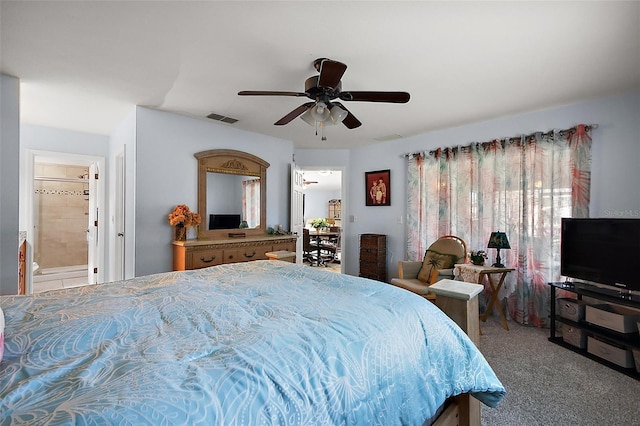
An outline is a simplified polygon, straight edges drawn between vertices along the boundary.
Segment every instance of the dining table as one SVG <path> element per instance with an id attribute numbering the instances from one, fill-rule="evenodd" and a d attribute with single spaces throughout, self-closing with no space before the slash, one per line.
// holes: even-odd
<path id="1" fill-rule="evenodd" d="M 336 241 L 340 235 L 340 232 L 330 231 L 322 231 L 320 232 L 316 232 L 311 234 L 312 238 L 316 238 L 317 253 L 316 266 L 326 266 L 326 262 L 322 259 L 321 252 L 323 248 L 322 241 L 328 241 L 326 242 Z"/>

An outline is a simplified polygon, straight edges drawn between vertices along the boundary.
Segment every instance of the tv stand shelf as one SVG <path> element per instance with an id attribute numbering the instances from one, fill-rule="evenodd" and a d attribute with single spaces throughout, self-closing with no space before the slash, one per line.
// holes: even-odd
<path id="1" fill-rule="evenodd" d="M 565 290 L 576 294 L 580 301 L 586 296 L 595 299 L 599 301 L 633 308 L 640 309 L 640 302 L 636 300 L 632 300 L 626 295 L 616 296 L 595 292 L 584 288 L 576 287 L 571 282 L 550 282 L 549 285 L 551 290 L 550 295 L 551 299 L 550 308 L 550 336 L 548 340 L 570 350 L 636 379 L 640 381 L 640 373 L 633 368 L 625 368 L 590 353 L 585 349 L 574 346 L 564 341 L 562 336 L 556 336 L 557 327 L 557 323 L 565 324 L 571 327 L 582 330 L 589 336 L 605 338 L 608 341 L 627 349 L 640 349 L 640 336 L 636 333 L 625 334 L 591 324 L 584 321 L 576 322 L 566 318 L 561 317 L 556 310 L 556 289 Z"/>

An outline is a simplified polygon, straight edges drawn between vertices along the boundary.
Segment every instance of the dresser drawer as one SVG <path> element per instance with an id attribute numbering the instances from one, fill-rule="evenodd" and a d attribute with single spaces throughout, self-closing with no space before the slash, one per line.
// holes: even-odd
<path id="1" fill-rule="evenodd" d="M 180 271 L 195 269 L 216 265 L 257 260 L 268 260 L 266 253 L 274 251 L 288 251 L 295 252 L 297 236 L 267 236 L 260 238 L 232 238 L 216 240 L 205 240 L 173 241 L 173 270 Z"/>
<path id="2" fill-rule="evenodd" d="M 268 260 L 266 253 L 271 251 L 271 246 L 258 246 L 254 247 L 249 247 L 233 249 L 224 249 L 224 263 L 229 263 L 250 261 L 257 260 Z"/>
<path id="3" fill-rule="evenodd" d="M 361 249 L 360 256 L 360 261 L 375 262 L 386 262 L 386 250 L 379 250 Z"/>
<path id="4" fill-rule="evenodd" d="M 296 244 L 294 243 L 281 243 L 277 244 L 274 244 L 271 251 L 288 251 L 295 252 L 296 250 Z"/>
<path id="5" fill-rule="evenodd" d="M 240 258 L 238 254 L 238 250 L 236 249 L 225 249 L 224 251 L 223 258 L 223 262 L 226 263 L 233 263 L 240 262 Z"/>
<path id="6" fill-rule="evenodd" d="M 387 271 L 386 270 L 386 264 L 383 262 L 369 262 L 362 260 L 360 260 L 360 270 L 363 271 L 373 271 L 374 273 Z"/>
<path id="7" fill-rule="evenodd" d="M 191 254 L 191 269 L 197 269 L 212 266 L 219 265 L 223 263 L 223 250 L 215 249 L 210 250 L 193 251 Z"/>
<path id="8" fill-rule="evenodd" d="M 386 246 L 386 235 L 378 234 L 361 234 L 360 239 L 360 245 L 361 249 L 384 249 Z"/>

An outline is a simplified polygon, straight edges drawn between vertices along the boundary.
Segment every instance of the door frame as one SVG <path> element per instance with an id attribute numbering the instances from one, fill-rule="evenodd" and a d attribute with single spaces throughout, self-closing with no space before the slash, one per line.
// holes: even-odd
<path id="1" fill-rule="evenodd" d="M 98 269 L 97 282 L 101 283 L 105 281 L 105 254 L 106 250 L 105 243 L 106 228 L 108 223 L 107 216 L 105 182 L 106 184 L 105 165 L 105 157 L 34 149 L 27 149 L 23 163 L 24 177 L 24 190 L 21 190 L 20 205 L 24 211 L 20 214 L 24 219 L 25 228 L 27 232 L 26 239 L 28 248 L 26 259 L 26 295 L 33 295 L 33 266 L 34 228 L 35 224 L 34 211 L 34 165 L 36 161 L 46 161 L 56 164 L 63 164 L 88 166 L 92 163 L 97 163 L 102 175 L 97 181 L 98 194 L 89 194 L 90 197 L 97 197 L 96 202 L 102 213 L 99 219 L 98 238 L 101 243 L 97 247 L 97 253 L 95 253 L 95 264 Z"/>
<path id="2" fill-rule="evenodd" d="M 114 253 L 114 258 L 112 262 L 113 268 L 112 281 L 125 280 L 126 256 L 125 238 L 126 222 L 126 151 L 124 149 L 115 156 L 115 186 L 114 190 L 115 198 L 113 211 L 114 213 L 114 230 L 111 234 L 115 234 L 112 253 Z"/>
<path id="3" fill-rule="evenodd" d="M 291 179 L 290 186 L 290 223 L 289 228 L 292 233 L 297 236 L 295 252 L 296 252 L 296 263 L 300 265 L 303 264 L 303 240 L 302 238 L 304 225 L 303 221 L 304 201 L 304 192 L 303 175 L 300 166 L 293 162 L 290 165 L 290 175 Z"/>
<path id="4" fill-rule="evenodd" d="M 344 218 L 348 217 L 347 207 L 348 203 L 344 201 L 348 199 L 346 187 L 346 167 L 334 166 L 308 166 L 297 164 L 301 172 L 310 171 L 318 172 L 319 171 L 332 171 L 341 173 L 340 178 L 341 181 L 340 186 L 341 214 L 342 218 L 341 223 L 342 232 L 341 233 L 341 260 L 340 265 L 341 273 L 345 273 L 346 265 L 345 246 L 345 239 L 348 234 L 348 221 Z"/>

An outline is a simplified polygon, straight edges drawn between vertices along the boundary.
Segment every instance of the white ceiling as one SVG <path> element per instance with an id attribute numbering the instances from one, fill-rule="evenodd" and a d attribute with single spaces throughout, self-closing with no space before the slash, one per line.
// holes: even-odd
<path id="1" fill-rule="evenodd" d="M 299 148 L 350 148 L 483 120 L 577 102 L 640 88 L 640 3 L 601 1 L 537 2 L 329 1 L 178 1 L 0 1 L 1 72 L 21 78 L 21 120 L 26 123 L 108 135 L 135 104 L 201 117 L 213 112 L 240 120 L 226 125 L 293 141 Z M 343 102 L 364 125 L 352 131 L 341 125 L 326 128 L 327 141 L 321 141 L 312 128 L 299 118 L 284 127 L 272 123 L 309 99 L 292 97 L 239 97 L 238 90 L 304 91 L 304 80 L 315 73 L 311 63 L 321 56 L 344 62 L 348 67 L 342 79 L 342 90 L 408 91 L 412 96 L 408 104 Z"/>
<path id="2" fill-rule="evenodd" d="M 342 182 L 342 172 L 337 170 L 303 170 L 303 175 L 304 179 L 307 183 L 305 189 L 316 191 L 340 191 Z"/>

